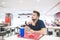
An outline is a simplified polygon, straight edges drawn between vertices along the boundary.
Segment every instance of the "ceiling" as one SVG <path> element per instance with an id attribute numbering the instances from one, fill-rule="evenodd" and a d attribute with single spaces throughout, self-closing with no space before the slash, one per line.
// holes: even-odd
<path id="1" fill-rule="evenodd" d="M 9 9 L 9 10 L 28 10 L 31 11 L 31 10 L 37 10 L 40 11 L 41 13 L 48 13 L 48 12 L 50 13 L 49 11 L 51 11 L 53 14 L 54 12 L 52 12 L 52 11 L 56 11 L 57 10 L 57 11 L 60 11 L 60 5 L 57 5 L 56 7 L 54 7 L 55 9 L 53 9 L 52 7 L 58 3 L 58 2 L 60 2 L 60 0 L 0 0 L 0 6 L 1 8 L 0 8 L 1 10 L 0 11 L 3 11 L 4 10 L 5 11 L 5 8 L 7 10 Z M 51 8 L 52 8 L 52 9 Z M 51 10 L 50 9 L 51 9 Z M 53 10 L 52 9 L 53 9 Z M 49 11 L 48 11 L 49 10 Z M 52 11 L 51 10 L 52 10 Z M 9 11 L 8 12 L 9 12 Z"/>

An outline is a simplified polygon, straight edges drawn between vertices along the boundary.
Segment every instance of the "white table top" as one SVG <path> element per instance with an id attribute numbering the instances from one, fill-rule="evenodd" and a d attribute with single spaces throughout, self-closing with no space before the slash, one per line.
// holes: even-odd
<path id="1" fill-rule="evenodd" d="M 46 26 L 46 28 L 53 29 L 60 29 L 60 27 L 56 26 L 52 27 L 54 26 Z"/>
<path id="2" fill-rule="evenodd" d="M 60 40 L 60 37 L 56 37 L 51 35 L 52 36 L 46 35 L 39 39 L 40 40 Z M 5 38 L 5 40 L 33 40 L 31 39 L 19 38 L 15 35 L 10 37 Z"/>
<path id="3" fill-rule="evenodd" d="M 19 38 L 18 39 L 17 35 L 12 35 L 14 36 L 11 36 L 3 39 L 8 40 L 31 40 L 31 39 Z"/>
<path id="4" fill-rule="evenodd" d="M 52 35 L 48 36 L 50 35 L 46 35 L 44 36 L 39 40 L 60 40 L 60 37 L 56 37 Z"/>

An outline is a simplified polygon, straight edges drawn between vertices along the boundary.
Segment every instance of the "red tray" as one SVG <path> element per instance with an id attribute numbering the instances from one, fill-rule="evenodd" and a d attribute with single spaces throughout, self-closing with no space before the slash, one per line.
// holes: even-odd
<path id="1" fill-rule="evenodd" d="M 39 33 L 26 33 L 25 32 L 24 37 L 21 37 L 19 33 L 17 36 L 19 38 L 26 38 L 30 39 L 37 40 L 41 37 Z"/>

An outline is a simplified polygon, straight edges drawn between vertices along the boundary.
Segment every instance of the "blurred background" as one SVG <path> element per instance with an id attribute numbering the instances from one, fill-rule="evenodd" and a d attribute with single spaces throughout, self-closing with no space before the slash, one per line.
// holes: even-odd
<path id="1" fill-rule="evenodd" d="M 32 13 L 33 10 L 36 10 L 40 12 L 41 16 L 40 19 L 42 19 L 45 22 L 46 20 L 48 23 L 52 23 L 52 21 L 54 21 L 55 18 L 54 16 L 56 13 L 60 12 L 60 0 L 0 0 L 0 21 L 4 21 L 4 18 L 6 13 L 11 13 L 13 17 L 12 20 L 15 20 L 12 22 L 15 25 L 15 23 L 16 23 L 16 25 L 23 24 L 24 21 L 29 20 L 31 17 L 29 18 L 28 17 L 24 17 L 25 16 L 21 17 L 20 15 L 17 14 L 21 14 L 24 13 L 24 14 Z M 17 17 L 20 16 L 20 18 Z M 27 16 L 29 16 L 27 15 Z M 16 22 L 14 23 L 14 22 Z M 25 19 L 24 18 L 25 18 Z M 23 19 L 24 19 L 24 20 Z M 18 21 L 19 20 L 19 21 Z M 22 22 L 22 23 L 21 23 Z"/>

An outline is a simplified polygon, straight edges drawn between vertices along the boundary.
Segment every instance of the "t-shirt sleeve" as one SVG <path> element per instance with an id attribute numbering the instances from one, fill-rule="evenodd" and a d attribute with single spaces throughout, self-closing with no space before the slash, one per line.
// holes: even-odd
<path id="1" fill-rule="evenodd" d="M 40 24 L 41 28 L 45 28 L 45 25 L 43 21 L 41 21 Z"/>
<path id="2" fill-rule="evenodd" d="M 32 28 L 33 26 L 34 25 L 31 24 L 27 25 L 28 27 Z"/>

